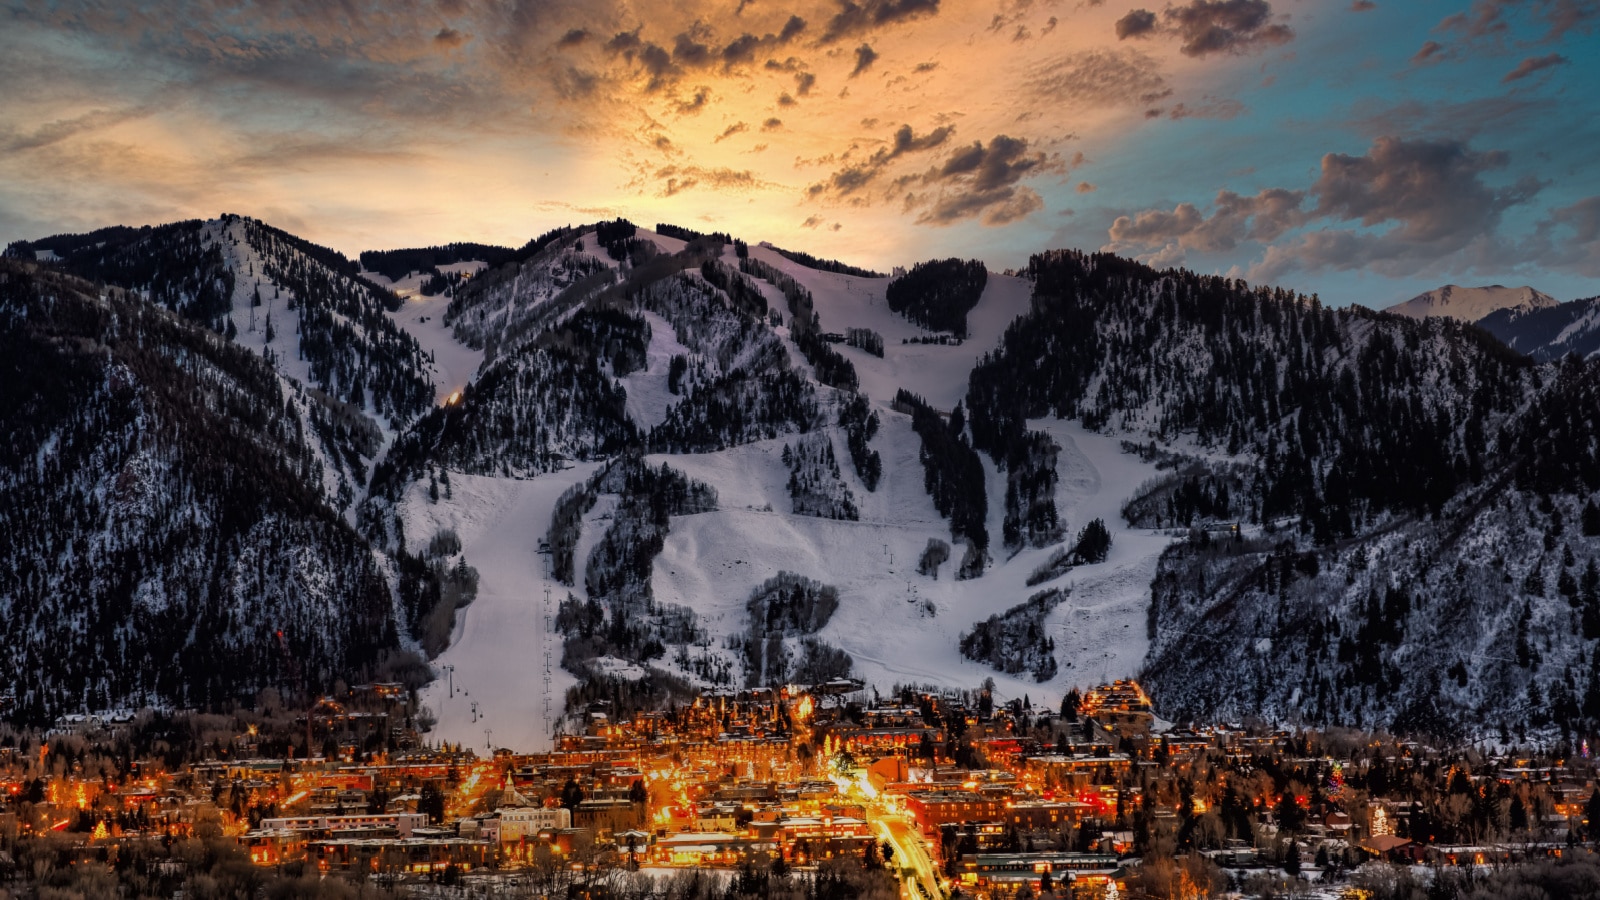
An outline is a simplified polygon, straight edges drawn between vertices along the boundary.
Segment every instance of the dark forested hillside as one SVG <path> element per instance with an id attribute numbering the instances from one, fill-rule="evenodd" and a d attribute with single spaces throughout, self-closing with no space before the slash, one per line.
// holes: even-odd
<path id="1" fill-rule="evenodd" d="M 469 261 L 482 261 L 492 268 L 516 259 L 517 251 L 507 247 L 464 242 L 457 242 L 439 246 L 381 251 L 363 251 L 359 257 L 361 269 L 387 277 L 391 282 L 400 280 L 415 272 L 439 274 L 439 267 Z"/>
<path id="2" fill-rule="evenodd" d="M 948 422 L 920 397 L 902 389 L 896 396 L 896 405 L 911 414 L 913 429 L 921 440 L 920 458 L 924 471 L 924 483 L 938 511 L 949 519 L 953 538 L 967 542 L 968 549 L 958 571 L 959 578 L 980 576 L 988 557 L 987 496 L 982 463 L 964 433 L 964 421 L 959 406 Z"/>
<path id="3" fill-rule="evenodd" d="M 1408 320 L 1358 309 L 1328 310 L 1311 298 L 1178 271 L 1159 272 L 1115 257 L 1061 252 L 1034 257 L 1029 270 L 1037 287 L 1032 309 L 973 373 L 968 400 L 974 444 L 1013 467 L 1027 441 L 1027 419 L 1055 415 L 1196 454 L 1174 457 L 1179 470 L 1133 497 L 1125 514 L 1147 525 L 1232 520 L 1242 527 L 1194 533 L 1164 555 L 1153 589 L 1145 677 L 1171 716 L 1247 716 L 1432 730 L 1501 726 L 1518 735 L 1533 727 L 1591 728 L 1600 715 L 1600 598 L 1583 575 L 1600 553 L 1600 512 L 1592 535 L 1573 526 L 1599 489 L 1600 370 L 1590 363 L 1540 369 L 1478 329 L 1444 319 Z"/>
<path id="4" fill-rule="evenodd" d="M 265 686 L 304 692 L 371 669 L 399 643 L 385 576 L 364 542 L 323 500 L 317 454 L 303 428 L 316 397 L 289 390 L 264 361 L 210 331 L 118 290 L 100 298 L 92 284 L 30 264 L 0 261 L 0 476 L 0 644 L 9 671 L 32 673 L 18 685 L 18 708 L 29 718 L 123 703 L 198 704 L 249 696 Z"/>
<path id="5" fill-rule="evenodd" d="M 639 441 L 637 430 L 625 413 L 625 394 L 609 374 L 610 362 L 641 357 L 650 332 L 641 320 L 622 320 L 635 323 L 631 330 L 609 329 L 606 342 L 594 339 L 603 322 L 596 315 L 585 313 L 571 319 L 562 330 L 489 366 L 456 402 L 433 409 L 399 437 L 374 472 L 370 493 L 379 506 L 399 499 L 405 485 L 421 477 L 427 466 L 440 466 L 471 474 L 530 476 L 564 467 L 571 461 L 615 454 Z"/>
<path id="6" fill-rule="evenodd" d="M 461 244 L 364 254 L 363 264 L 250 219 L 230 217 L 15 243 L 0 270 L 0 655 L 13 670 L 42 672 L 16 699 L 27 717 L 123 703 L 219 704 L 268 686 L 302 692 L 411 659 L 401 646 L 436 657 L 458 636 L 457 610 L 525 593 L 530 554 L 549 550 L 549 576 L 572 593 L 549 612 L 584 703 L 625 682 L 651 697 L 703 687 L 882 673 L 829 618 L 861 622 L 860 602 L 917 615 L 947 646 L 1011 679 L 1055 681 L 1106 635 L 1124 664 L 1143 653 L 1143 675 L 1168 717 L 1263 717 L 1420 730 L 1600 728 L 1600 363 L 1550 352 L 1531 360 L 1475 325 L 1321 306 L 1317 298 L 1095 254 L 1053 251 L 1030 261 L 1033 303 L 968 374 L 947 369 L 990 278 L 981 262 L 926 262 L 884 286 L 889 306 L 935 338 L 891 318 L 850 285 L 868 272 L 786 253 L 829 274 L 810 273 L 729 236 L 662 225 L 663 241 L 623 220 L 552 230 L 517 249 Z M 990 590 L 1017 590 L 980 623 L 958 614 L 980 585 L 941 583 L 938 603 L 876 592 L 868 572 L 827 572 L 839 592 L 797 575 L 716 597 L 731 576 L 769 552 L 764 521 L 809 568 L 838 546 L 883 547 L 885 568 L 909 545 L 919 578 L 935 578 L 954 552 L 956 581 L 996 571 Z M 475 375 L 461 393 L 437 405 L 422 346 L 468 360 Z M 371 271 L 392 279 L 427 271 L 449 296 L 405 308 Z M 1511 322 L 1546 349 L 1582 331 L 1587 305 L 1550 320 Z M 1068 577 L 1074 618 L 1060 644 Z M 547 479 L 527 492 L 494 480 Z M 443 267 L 486 262 L 470 279 Z"/>
<path id="7" fill-rule="evenodd" d="M 397 327 L 386 313 L 398 307 L 399 299 L 354 276 L 355 266 L 340 255 L 251 219 L 225 220 L 227 229 L 220 238 L 247 249 L 246 275 L 254 277 L 257 266 L 275 294 L 284 293 L 285 311 L 297 313 L 298 355 L 309 363 L 311 383 L 357 407 L 366 408 L 397 426 L 432 406 L 434 389 L 425 375 L 421 349 L 413 338 Z"/>
<path id="8" fill-rule="evenodd" d="M 906 316 L 909 320 L 933 331 L 946 331 L 964 339 L 968 334 L 966 316 L 978 303 L 987 282 L 987 270 L 981 261 L 951 258 L 920 263 L 890 282 L 886 289 L 886 300 L 890 309 Z"/>
<path id="9" fill-rule="evenodd" d="M 46 250 L 57 258 L 52 264 L 89 280 L 122 287 L 244 344 L 256 346 L 282 369 L 301 375 L 308 385 L 396 426 L 427 409 L 435 393 L 425 374 L 421 349 L 386 314 L 399 304 L 396 297 L 356 276 L 357 265 L 340 254 L 249 218 L 227 215 L 212 221 L 190 220 L 147 229 L 112 228 L 79 236 L 67 235 L 13 245 L 7 252 L 14 257 Z"/>
<path id="10" fill-rule="evenodd" d="M 1247 503 L 1252 520 L 1299 516 L 1323 545 L 1392 515 L 1433 515 L 1464 486 L 1484 477 L 1486 461 L 1498 452 L 1499 429 L 1524 401 L 1533 376 L 1530 364 L 1478 330 L 1446 319 L 1404 320 L 1355 307 L 1336 311 L 1280 289 L 1252 288 L 1228 279 L 1154 270 L 1113 256 L 1062 252 L 1033 257 L 1029 271 L 1037 284 L 1033 311 L 1008 329 L 999 352 L 986 357 L 973 372 L 968 402 L 974 445 L 1004 461 L 1025 438 L 1025 419 L 1047 415 L 1082 419 L 1086 426 L 1138 433 L 1163 441 L 1187 440 L 1228 454 L 1251 453 L 1260 459 Z"/>
<path id="11" fill-rule="evenodd" d="M 1548 307 L 1499 309 L 1474 324 L 1494 335 L 1510 347 L 1539 361 L 1556 361 L 1568 355 L 1590 358 L 1600 353 L 1600 297 L 1572 301 Z"/>
<path id="12" fill-rule="evenodd" d="M 205 240 L 205 223 L 199 219 L 137 229 L 117 225 L 81 235 L 60 235 L 31 242 L 20 242 L 8 248 L 8 256 L 30 258 L 43 251 L 53 257 L 51 262 L 82 278 L 129 289 L 156 303 L 219 332 L 225 331 L 235 289 L 235 277 L 218 242 Z"/>

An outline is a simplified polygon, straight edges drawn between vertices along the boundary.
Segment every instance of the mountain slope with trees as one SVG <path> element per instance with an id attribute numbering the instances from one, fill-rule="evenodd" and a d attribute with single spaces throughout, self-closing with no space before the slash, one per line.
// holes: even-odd
<path id="1" fill-rule="evenodd" d="M 1477 326 L 1492 334 L 1510 347 L 1539 361 L 1554 362 L 1568 355 L 1575 355 L 1587 359 L 1600 354 L 1600 298 L 1586 298 L 1551 306 L 1528 309 L 1517 308 L 1496 310 L 1476 322 Z"/>
<path id="2" fill-rule="evenodd" d="M 1 623 L 17 664 L 49 673 L 23 703 L 29 716 L 124 702 L 218 704 L 265 687 L 310 690 L 329 678 L 401 667 L 411 649 L 447 660 L 468 603 L 526 603 L 529 566 L 474 569 L 472 535 L 494 530 L 502 497 L 529 497 L 505 553 L 549 555 L 550 619 L 579 705 L 611 697 L 660 703 L 698 687 L 870 671 L 989 671 L 1019 691 L 1088 675 L 1091 661 L 1138 658 L 1164 715 L 1500 732 L 1600 726 L 1600 363 L 1510 350 L 1484 325 L 1325 307 L 1314 297 L 1070 250 L 1035 255 L 1020 279 L 952 259 L 893 280 L 670 225 L 649 232 L 623 220 L 553 230 L 516 249 L 460 244 L 362 255 L 367 266 L 246 218 L 115 229 L 12 245 L 0 274 L 10 377 L 0 414 L 8 435 L 0 465 L 0 526 L 22 536 L 0 575 Z M 457 341 L 484 354 L 464 390 L 436 405 L 420 344 L 390 317 L 401 297 L 364 279 L 442 277 L 431 349 Z M 830 584 L 830 612 L 800 629 L 749 598 L 780 571 L 797 584 Z M 1541 326 L 1540 347 L 1580 333 L 1572 318 Z M 905 650 L 862 645 L 862 632 L 893 627 Z M 215 663 L 187 660 L 195 646 L 219 647 Z"/>
<path id="3" fill-rule="evenodd" d="M 363 539 L 328 505 L 320 488 L 318 456 L 303 422 L 321 400 L 284 382 L 262 359 L 211 330 L 118 289 L 101 291 L 86 281 L 26 263 L 0 260 L 0 366 L 0 532 L 0 631 L 8 670 L 31 673 L 18 687 L 17 706 L 22 717 L 37 720 L 65 711 L 137 704 L 198 705 L 247 700 L 268 686 L 300 695 L 399 664 L 397 622 L 384 568 Z"/>
<path id="4" fill-rule="evenodd" d="M 1145 677 L 1169 716 L 1223 718 L 1248 715 L 1421 730 L 1471 726 L 1591 728 L 1600 718 L 1600 618 L 1593 618 L 1584 575 L 1600 551 L 1600 512 L 1593 536 L 1574 526 L 1599 489 L 1593 431 L 1600 374 L 1591 364 L 1541 368 L 1475 328 L 1444 319 L 1409 320 L 1356 308 L 1329 310 L 1310 298 L 1179 271 L 1160 272 L 1116 257 L 1062 252 L 1034 257 L 1035 310 L 1008 331 L 1002 347 L 974 371 L 968 403 L 975 445 L 1001 459 L 1024 440 L 1026 419 L 1047 415 L 1078 417 L 1092 427 L 1184 451 L 1174 460 L 1184 473 L 1164 503 L 1130 504 L 1126 513 L 1147 526 L 1195 524 L 1191 538 L 1166 553 L 1153 586 Z M 1178 500 L 1228 527 L 1221 531 L 1188 513 L 1174 523 Z"/>

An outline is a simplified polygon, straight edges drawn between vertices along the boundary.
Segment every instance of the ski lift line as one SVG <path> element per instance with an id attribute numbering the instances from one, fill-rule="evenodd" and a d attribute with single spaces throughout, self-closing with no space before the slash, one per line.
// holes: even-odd
<path id="1" fill-rule="evenodd" d="M 1181 630 L 1173 632 L 1168 632 L 1171 634 L 1195 637 L 1219 643 L 1223 643 L 1225 639 L 1191 630 Z"/>
<path id="2" fill-rule="evenodd" d="M 1522 661 L 1517 659 L 1492 655 L 1482 652 L 1473 652 L 1468 654 L 1469 658 L 1492 660 L 1513 663 L 1521 665 Z"/>
<path id="3" fill-rule="evenodd" d="M 1504 662 L 1522 665 L 1521 661 L 1514 658 L 1493 655 L 1483 652 L 1474 652 L 1467 654 L 1469 658 Z M 1192 630 L 1180 630 L 1167 633 L 1174 635 L 1193 637 L 1218 643 L 1224 643 L 1223 638 L 1205 634 Z M 1062 630 L 1066 630 L 1065 624 Z"/>

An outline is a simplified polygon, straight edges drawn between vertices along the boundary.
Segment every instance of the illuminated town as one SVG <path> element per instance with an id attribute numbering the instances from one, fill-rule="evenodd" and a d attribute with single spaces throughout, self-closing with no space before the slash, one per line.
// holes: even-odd
<path id="1" fill-rule="evenodd" d="M 176 715 L 146 711 L 65 717 L 41 740 L 8 732 L 0 756 L 5 768 L 4 865 L 34 874 L 138 871 L 150 884 L 176 886 L 221 856 L 266 877 L 406 890 L 475 883 L 504 896 L 634 896 L 634 886 L 690 877 L 746 894 L 771 895 L 773 883 L 849 877 L 855 891 L 892 888 L 904 897 L 1203 897 L 1231 888 L 1258 894 L 1316 885 L 1335 896 L 1361 897 L 1374 872 L 1478 872 L 1586 851 L 1595 774 L 1584 745 L 1568 758 L 1441 749 L 1350 733 L 1293 732 L 1236 726 L 1183 729 L 1157 719 L 1141 686 L 1124 680 L 1070 695 L 1054 710 L 1021 698 L 998 703 L 989 691 L 899 691 L 889 697 L 842 679 L 828 684 L 709 693 L 667 710 L 621 714 L 602 701 L 583 713 L 584 733 L 562 735 L 554 752 L 531 755 L 426 746 L 410 728 L 413 701 L 400 685 L 367 685 L 319 702 L 309 714 Z"/>

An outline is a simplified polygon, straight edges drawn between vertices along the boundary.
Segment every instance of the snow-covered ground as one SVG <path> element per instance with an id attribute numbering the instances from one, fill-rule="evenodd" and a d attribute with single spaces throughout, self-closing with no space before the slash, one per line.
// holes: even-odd
<path id="1" fill-rule="evenodd" d="M 1157 470 L 1120 451 L 1117 439 L 1086 432 L 1076 422 L 1036 421 L 1029 426 L 1050 432 L 1061 445 L 1057 503 L 1071 538 L 1090 519 L 1102 517 L 1113 533 L 1112 556 L 1102 564 L 1079 567 L 1056 581 L 1029 588 L 1025 581 L 1054 548 L 1027 549 L 1008 560 L 1000 557 L 982 579 L 954 581 L 959 546 L 935 579 L 917 574 L 916 563 L 929 538 L 949 539 L 948 522 L 939 516 L 922 485 L 917 440 L 905 416 L 889 413 L 874 445 L 884 456 L 884 479 L 874 494 L 861 487 L 842 452 L 841 469 L 862 511 L 859 523 L 790 515 L 781 439 L 710 454 L 653 457 L 719 489 L 719 511 L 676 519 L 655 566 L 653 586 L 658 600 L 692 606 L 714 638 L 746 631 L 745 603 L 754 587 L 781 571 L 791 571 L 838 587 L 841 606 L 819 636 L 853 656 L 856 676 L 886 692 L 896 683 L 972 687 L 993 676 L 1000 694 L 1056 702 L 1067 688 L 1135 674 L 1145 654 L 1148 592 L 1159 556 L 1173 538 L 1126 527 L 1119 513 L 1124 500 Z M 1070 597 L 1050 617 L 1062 674 L 1042 685 L 1025 676 L 1010 678 L 960 656 L 957 640 L 976 622 L 1007 609 L 1048 586 L 1070 587 Z M 998 536 L 1003 482 L 985 457 L 991 475 L 991 532 Z"/>
<path id="2" fill-rule="evenodd" d="M 918 441 L 907 418 L 887 408 L 902 386 L 947 411 L 965 398 L 969 373 L 981 355 L 995 348 L 1006 327 L 1030 308 L 1031 284 L 1025 279 L 991 273 L 980 303 L 968 314 L 969 337 L 959 346 L 901 342 L 928 332 L 888 309 L 883 293 L 890 281 L 809 270 L 766 247 L 751 246 L 751 256 L 779 268 L 807 287 L 826 331 L 870 327 L 885 338 L 883 359 L 841 344 L 884 424 L 873 445 L 883 456 L 885 478 L 875 494 L 864 491 L 842 446 L 835 450 L 861 511 L 861 523 L 781 517 L 747 510 L 769 504 L 780 513 L 789 509 L 779 441 L 765 452 L 771 459 L 761 475 L 751 471 L 752 447 L 696 458 L 674 457 L 671 463 L 719 487 L 723 510 L 677 524 L 657 565 L 657 595 L 693 605 L 700 596 L 721 622 L 740 621 L 749 589 L 783 568 L 839 586 L 842 606 L 822 636 L 856 658 L 858 675 L 886 690 L 895 680 L 971 687 L 992 674 L 1003 693 L 1058 697 L 1068 686 L 1135 674 L 1147 650 L 1145 618 L 1156 562 L 1173 538 L 1125 527 L 1121 506 L 1157 470 L 1120 450 L 1120 439 L 1085 431 L 1079 424 L 1049 420 L 1030 422 L 1028 427 L 1049 432 L 1061 446 L 1057 503 L 1069 544 L 1083 525 L 1098 516 L 1112 529 L 1113 551 L 1106 563 L 1079 568 L 1055 581 L 1029 588 L 1025 580 L 1055 548 L 1027 549 L 1007 560 L 1000 544 L 1005 478 L 984 455 L 995 563 L 982 578 L 962 583 L 952 579 L 962 549 L 957 546 L 936 581 L 916 575 L 915 563 L 930 536 L 949 540 L 948 522 L 939 516 L 923 486 Z M 1050 616 L 1062 673 L 1052 685 L 1005 677 L 961 657 L 956 647 L 961 631 L 1049 586 L 1071 587 L 1069 599 Z M 936 613 L 929 618 L 921 601 L 932 601 Z M 740 576 L 724 587 L 716 582 L 736 573 Z M 763 481 L 763 497 L 749 487 Z M 670 565 L 687 553 L 695 560 Z M 719 517 L 744 522 L 714 524 Z"/>
<path id="3" fill-rule="evenodd" d="M 567 488 L 589 477 L 598 465 L 586 464 L 530 480 L 451 474 L 452 498 L 428 503 L 425 484 L 414 484 L 402 508 L 410 550 L 420 551 L 440 528 L 453 528 L 462 541 L 465 558 L 480 574 L 478 597 L 458 613 L 450 645 L 432 664 L 442 675 L 451 666 L 454 673 L 425 687 L 421 701 L 439 717 L 431 738 L 483 749 L 489 744 L 531 751 L 549 747 L 553 723 L 563 710 L 565 691 L 575 683 L 573 676 L 560 668 L 562 638 L 547 628 L 568 588 L 546 577 L 546 557 L 538 552 L 538 544 L 547 535 L 555 502 Z M 605 528 L 593 520 L 610 509 L 598 503 L 585 524 L 584 537 L 591 540 Z M 586 558 L 591 542 L 578 547 L 580 560 Z M 550 716 L 546 719 L 544 699 L 550 697 Z"/>
<path id="4" fill-rule="evenodd" d="M 1446 285 L 1383 309 L 1387 312 L 1412 318 L 1423 318 L 1429 316 L 1444 316 L 1467 322 L 1475 322 L 1500 309 L 1509 308 L 1525 311 L 1554 307 L 1559 303 L 1552 297 L 1528 286 L 1510 287 L 1495 285 L 1476 287 Z"/>
<path id="5" fill-rule="evenodd" d="M 206 222 L 202 239 L 206 244 L 218 246 L 235 277 L 229 317 L 236 331 L 235 343 L 269 359 L 285 387 L 293 391 L 294 385 L 313 386 L 309 361 L 302 358 L 299 349 L 299 306 L 289 309 L 296 300 L 291 290 L 275 283 L 264 272 L 262 255 L 248 241 L 243 223 L 218 219 Z M 310 444 L 317 457 L 324 487 L 330 497 L 335 497 L 342 477 L 338 461 L 330 458 L 322 443 L 314 441 Z M 303 402 L 297 405 L 302 423 L 310 432 L 311 421 Z M 384 422 L 377 422 L 387 441 L 391 436 Z M 344 512 L 353 523 L 355 510 L 353 505 Z M 258 296 L 262 305 L 253 305 Z"/>
<path id="6" fill-rule="evenodd" d="M 835 348 L 856 366 L 862 392 L 880 406 L 890 403 L 901 386 L 920 395 L 937 409 L 948 411 L 965 397 L 968 375 L 980 356 L 996 347 L 1005 327 L 1029 309 L 1032 284 L 1025 279 L 990 273 L 981 301 L 968 315 L 969 336 L 960 346 L 901 342 L 931 333 L 889 309 L 884 295 L 890 278 L 865 278 L 819 271 L 799 265 L 768 248 L 751 245 L 750 256 L 784 271 L 812 292 L 815 308 L 826 331 L 842 333 L 849 327 L 870 328 L 884 337 L 885 355 L 882 359 L 842 343 Z M 775 307 L 783 309 L 781 297 Z"/>
<path id="7" fill-rule="evenodd" d="M 262 257 L 246 239 L 246 230 L 242 222 L 226 223 L 220 219 L 207 222 L 203 238 L 207 244 L 218 244 L 235 276 L 230 318 L 237 332 L 235 341 L 241 346 L 264 355 L 271 349 L 278 372 L 304 385 L 316 384 L 310 376 L 310 363 L 301 358 L 299 351 L 298 311 L 288 307 L 296 299 L 288 289 L 278 285 L 264 274 Z M 251 305 L 258 294 L 261 300 L 260 307 Z"/>
<path id="8" fill-rule="evenodd" d="M 429 374 L 436 387 L 437 400 L 442 401 L 463 388 L 474 379 L 483 360 L 483 351 L 473 349 L 455 340 L 450 329 L 444 322 L 444 314 L 450 302 L 449 294 L 443 293 L 430 297 L 422 294 L 420 288 L 431 277 L 431 273 L 412 273 L 396 283 L 377 273 L 363 272 L 364 276 L 375 283 L 395 291 L 405 302 L 403 307 L 390 315 L 396 324 L 416 339 L 432 363 Z M 474 275 L 486 266 L 481 260 L 438 266 L 441 272 Z"/>
<path id="9" fill-rule="evenodd" d="M 1072 589 L 1067 601 L 1055 611 L 1049 623 L 1061 631 L 1056 643 L 1064 683 L 1083 685 L 1136 674 L 1148 648 L 1146 621 L 1150 590 L 1159 557 L 1176 538 L 1152 530 L 1129 528 L 1120 513 L 1123 505 L 1140 485 L 1159 474 L 1155 467 L 1120 451 L 1121 437 L 1088 432 L 1079 423 L 1048 419 L 1029 421 L 1029 428 L 1049 432 L 1062 449 L 1057 462 L 1058 483 L 1057 506 L 1070 542 L 1087 522 L 1100 517 L 1114 535 L 1111 553 L 1105 563 L 1081 567 L 1057 580 Z"/>
<path id="10" fill-rule="evenodd" d="M 646 431 L 663 422 L 671 405 L 681 399 L 668 390 L 668 371 L 671 358 L 676 355 L 692 355 L 692 351 L 678 341 L 671 325 L 659 315 L 646 311 L 641 313 L 650 324 L 651 337 L 647 350 L 647 367 L 619 379 L 627 394 L 627 411 L 630 418 Z"/>

